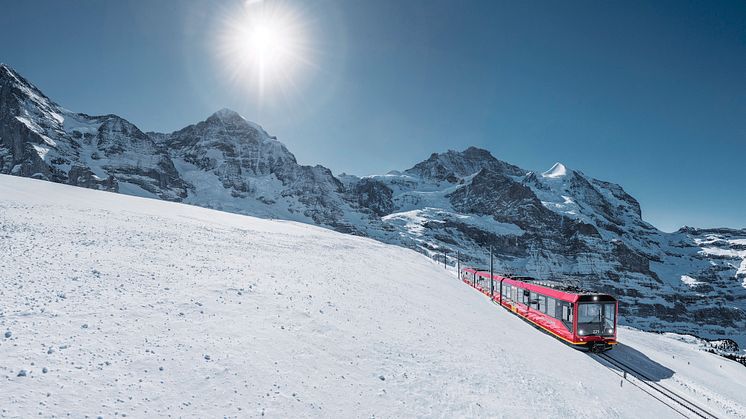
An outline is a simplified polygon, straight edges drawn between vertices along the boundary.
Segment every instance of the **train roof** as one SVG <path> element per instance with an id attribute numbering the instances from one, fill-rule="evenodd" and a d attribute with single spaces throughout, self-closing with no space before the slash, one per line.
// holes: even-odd
<path id="1" fill-rule="evenodd" d="M 596 295 L 600 293 L 585 289 L 578 286 L 564 282 L 558 281 L 546 281 L 532 280 L 531 283 L 543 286 L 557 290 L 569 293 L 581 295 Z M 524 279 L 514 278 L 510 279 L 517 279 L 524 282 Z"/>
<path id="2" fill-rule="evenodd" d="M 546 288 L 566 294 L 568 297 L 573 296 L 577 296 L 577 301 L 617 301 L 614 297 L 610 295 L 589 290 L 582 288 L 575 284 L 565 281 L 541 280 L 528 276 L 521 276 L 501 274 L 493 274 L 493 278 L 504 278 L 513 281 L 523 282 L 527 284 Z M 475 273 L 479 276 L 484 277 L 490 277 L 489 271 L 483 270 L 476 268 L 464 268 L 465 271 Z"/>

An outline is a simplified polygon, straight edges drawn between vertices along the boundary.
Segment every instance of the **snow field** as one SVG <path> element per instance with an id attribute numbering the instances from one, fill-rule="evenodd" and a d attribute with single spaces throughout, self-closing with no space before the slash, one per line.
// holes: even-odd
<path id="1" fill-rule="evenodd" d="M 167 202 L 127 196 L 8 176 L 0 177 L 0 416 L 148 417 L 153 416 L 214 417 L 516 417 L 676 417 L 676 413 L 629 384 L 589 356 L 565 346 L 500 309 L 422 255 L 408 250 L 299 223 L 265 220 Z M 666 367 L 675 372 L 661 381 L 668 385 L 688 385 L 694 397 L 710 397 L 710 408 L 732 417 L 746 417 L 743 387 L 746 369 L 731 361 L 695 350 L 694 346 L 665 335 L 623 331 L 631 346 L 619 352 L 634 359 L 642 352 L 657 364 L 683 358 Z M 662 338 L 677 342 L 673 350 Z"/>

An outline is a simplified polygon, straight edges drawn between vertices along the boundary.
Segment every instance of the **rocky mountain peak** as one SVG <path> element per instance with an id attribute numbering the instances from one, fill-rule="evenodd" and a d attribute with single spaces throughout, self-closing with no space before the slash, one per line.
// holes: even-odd
<path id="1" fill-rule="evenodd" d="M 479 160 L 479 159 L 486 160 L 497 160 L 488 150 L 479 148 L 474 146 L 470 146 L 462 152 L 460 153 L 450 150 L 448 151 L 451 153 L 460 154 L 466 158 L 470 159 Z"/>
<path id="2" fill-rule="evenodd" d="M 434 153 L 426 160 L 405 171 L 408 174 L 438 181 L 447 181 L 455 184 L 459 179 L 475 174 L 481 170 L 486 169 L 513 176 L 521 176 L 525 174 L 524 170 L 497 159 L 488 151 L 473 146 L 461 151 L 450 150 L 444 153 Z"/>
<path id="3" fill-rule="evenodd" d="M 5 64 L 0 64 L 0 105 L 1 103 L 0 111 L 8 112 L 12 109 L 13 114 L 18 114 L 21 108 L 25 108 L 26 113 L 36 114 L 41 113 L 43 118 L 62 119 L 51 114 L 59 111 L 58 107 L 36 87 L 13 69 L 9 66 Z"/>
<path id="4" fill-rule="evenodd" d="M 0 81 L 8 81 L 21 82 L 21 80 L 25 80 L 14 70 L 9 66 L 3 63 L 0 63 Z"/>
<path id="5" fill-rule="evenodd" d="M 12 68 L 5 64 L 0 64 L 0 86 L 9 86 L 18 89 L 23 92 L 25 96 L 38 96 L 47 100 L 46 96 L 37 88 Z"/>
<path id="6" fill-rule="evenodd" d="M 240 153 L 240 149 L 248 148 L 253 149 L 262 148 L 262 155 L 268 152 L 280 154 L 295 161 L 294 157 L 275 137 L 271 136 L 259 125 L 249 121 L 233 110 L 225 108 L 212 114 L 205 120 L 167 135 L 163 140 L 170 148 L 179 149 L 196 146 L 205 147 L 216 147 L 230 155 Z"/>
<path id="7" fill-rule="evenodd" d="M 144 146 L 155 147 L 155 142 L 151 137 L 144 133 L 136 126 L 130 122 L 116 115 L 105 115 L 107 116 L 96 118 L 103 121 L 98 129 L 98 147 L 108 153 L 115 152 L 119 153 L 124 152 L 133 147 L 138 147 L 138 152 L 145 152 L 139 149 L 140 146 Z"/>
<path id="8" fill-rule="evenodd" d="M 237 112 L 227 108 L 223 108 L 213 113 L 209 118 L 208 116 L 207 122 L 216 123 L 214 122 L 237 124 L 248 124 L 248 121 L 244 118 Z"/>

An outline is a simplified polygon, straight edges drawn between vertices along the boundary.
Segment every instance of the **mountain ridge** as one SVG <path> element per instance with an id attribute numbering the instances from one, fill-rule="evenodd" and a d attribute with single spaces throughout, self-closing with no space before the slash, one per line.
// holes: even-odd
<path id="1" fill-rule="evenodd" d="M 746 347 L 746 230 L 685 228 L 666 234 L 643 220 L 640 204 L 619 185 L 586 176 L 559 163 L 539 174 L 497 159 L 487 150 L 474 147 L 437 153 L 407 169 L 373 176 L 335 175 L 327 167 L 301 165 L 283 143 L 233 110 L 223 108 L 196 123 L 170 133 L 146 133 L 127 120 L 114 115 L 92 116 L 63 109 L 6 65 L 0 71 L 0 172 L 90 188 L 180 202 L 238 213 L 310 223 L 403 246 L 440 258 L 448 251 L 447 263 L 455 264 L 454 253 L 460 250 L 464 263 L 488 267 L 488 246 L 495 248 L 497 270 L 548 278 L 572 278 L 588 288 L 617 295 L 623 301 L 622 316 L 629 324 L 650 330 L 670 330 L 713 338 L 732 337 Z"/>

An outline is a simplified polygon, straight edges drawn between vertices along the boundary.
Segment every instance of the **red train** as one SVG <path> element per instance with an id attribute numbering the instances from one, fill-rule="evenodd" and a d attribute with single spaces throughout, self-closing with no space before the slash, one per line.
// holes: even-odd
<path id="1" fill-rule="evenodd" d="M 494 301 L 535 326 L 578 349 L 595 352 L 601 352 L 611 349 L 617 342 L 616 335 L 617 327 L 618 303 L 616 299 L 609 295 L 587 292 L 571 287 L 539 281 L 525 277 L 505 277 L 494 274 L 490 279 L 490 273 L 466 267 L 460 270 L 461 280 L 488 296 Z"/>

